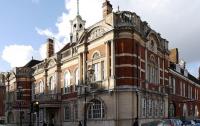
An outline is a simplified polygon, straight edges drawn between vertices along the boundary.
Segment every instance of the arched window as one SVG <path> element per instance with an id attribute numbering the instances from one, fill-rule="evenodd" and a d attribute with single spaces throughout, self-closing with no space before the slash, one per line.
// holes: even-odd
<path id="1" fill-rule="evenodd" d="M 12 112 L 9 112 L 7 118 L 8 123 L 13 123 L 14 121 L 14 116 Z"/>
<path id="2" fill-rule="evenodd" d="M 70 88 L 70 72 L 68 70 L 66 73 L 65 71 L 64 78 L 64 93 L 68 93 L 70 90 L 69 86 Z"/>
<path id="3" fill-rule="evenodd" d="M 104 79 L 104 61 L 103 60 L 99 60 L 100 56 L 100 53 L 96 52 L 94 53 L 92 58 L 94 59 L 92 59 L 94 62 L 94 64 L 92 64 L 92 67 L 94 71 L 94 76 L 93 74 L 92 81 L 96 82 L 94 81 L 100 81 Z"/>
<path id="4" fill-rule="evenodd" d="M 175 115 L 175 108 L 174 104 L 170 104 L 169 107 L 169 117 L 174 117 Z"/>
<path id="5" fill-rule="evenodd" d="M 88 110 L 88 118 L 91 119 L 97 119 L 104 118 L 105 114 L 105 110 L 104 105 L 101 101 L 97 100 L 92 100 L 89 105 Z"/>
<path id="6" fill-rule="evenodd" d="M 159 74 L 158 69 L 158 65 L 154 56 L 152 54 L 149 59 L 147 68 L 148 74 L 148 79 L 149 83 L 158 84 L 159 76 L 158 72 Z"/>
<path id="7" fill-rule="evenodd" d="M 40 81 L 39 86 L 40 93 L 44 93 L 44 85 L 43 81 Z"/>
<path id="8" fill-rule="evenodd" d="M 55 87 L 54 77 L 52 75 L 49 80 L 49 85 L 50 91 L 54 91 Z"/>
<path id="9" fill-rule="evenodd" d="M 77 91 L 77 87 L 79 83 L 79 69 L 78 68 L 76 69 L 74 75 L 75 73 L 75 91 Z"/>

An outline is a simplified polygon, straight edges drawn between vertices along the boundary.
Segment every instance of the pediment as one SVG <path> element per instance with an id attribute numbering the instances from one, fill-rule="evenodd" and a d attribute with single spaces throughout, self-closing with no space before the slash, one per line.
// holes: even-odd
<path id="1" fill-rule="evenodd" d="M 92 29 L 87 33 L 89 33 L 88 36 L 88 41 L 91 41 L 96 39 L 102 36 L 103 36 L 106 31 L 104 27 L 100 26 L 98 26 Z"/>

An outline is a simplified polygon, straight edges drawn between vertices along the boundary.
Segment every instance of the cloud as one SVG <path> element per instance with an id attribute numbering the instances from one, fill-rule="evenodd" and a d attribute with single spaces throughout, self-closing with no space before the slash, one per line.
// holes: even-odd
<path id="1" fill-rule="evenodd" d="M 140 16 L 143 21 L 147 21 L 151 27 L 161 34 L 164 38 L 168 40 L 170 48 L 178 47 L 181 55 L 180 55 L 182 59 L 189 63 L 193 63 L 194 62 L 200 64 L 200 60 L 197 58 L 200 53 L 199 48 L 200 44 L 198 41 L 198 34 L 200 30 L 200 15 L 195 14 L 199 11 L 200 0 L 193 0 L 192 2 L 187 0 L 139 0 L 110 0 L 115 12 L 119 4 L 120 10 L 126 10 L 136 12 Z M 69 21 L 76 17 L 76 0 L 65 0 L 65 5 L 66 11 L 61 14 L 58 18 L 55 24 L 57 31 L 52 31 L 49 29 L 43 29 L 37 30 L 40 35 L 52 36 L 56 39 L 63 45 L 69 41 L 69 35 L 71 27 Z M 86 27 L 87 27 L 102 19 L 102 4 L 103 0 L 80 0 L 80 14 L 85 21 L 86 19 Z"/>
<path id="2" fill-rule="evenodd" d="M 9 63 L 11 67 L 19 67 L 24 65 L 30 60 L 32 56 L 36 55 L 36 51 L 31 47 L 33 46 L 27 45 L 8 45 L 10 46 L 5 46 L 5 47 L 2 54 L 2 59 Z"/>

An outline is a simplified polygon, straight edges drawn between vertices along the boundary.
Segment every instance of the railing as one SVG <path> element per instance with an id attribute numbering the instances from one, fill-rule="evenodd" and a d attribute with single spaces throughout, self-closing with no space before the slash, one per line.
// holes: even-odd
<path id="1" fill-rule="evenodd" d="M 35 100 L 42 101 L 61 101 L 61 94 L 59 93 L 55 93 L 57 94 L 36 94 L 35 96 Z"/>
<path id="2" fill-rule="evenodd" d="M 98 90 L 104 90 L 105 88 L 102 82 L 103 81 L 98 81 L 94 82 L 91 82 L 90 85 L 90 89 L 91 91 Z"/>

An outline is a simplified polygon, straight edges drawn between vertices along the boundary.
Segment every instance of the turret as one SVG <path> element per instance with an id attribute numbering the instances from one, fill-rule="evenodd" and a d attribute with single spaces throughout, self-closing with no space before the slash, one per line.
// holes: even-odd
<path id="1" fill-rule="evenodd" d="M 82 18 L 79 13 L 79 0 L 77 0 L 77 13 L 76 17 L 72 20 L 70 21 L 71 25 L 70 41 L 71 42 L 77 42 L 77 41 L 79 37 L 79 33 L 78 35 L 79 31 L 84 30 L 85 26 L 85 22 L 87 21 L 82 20 Z"/>

